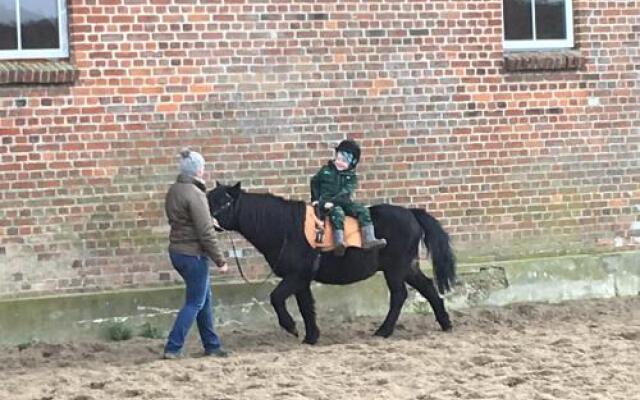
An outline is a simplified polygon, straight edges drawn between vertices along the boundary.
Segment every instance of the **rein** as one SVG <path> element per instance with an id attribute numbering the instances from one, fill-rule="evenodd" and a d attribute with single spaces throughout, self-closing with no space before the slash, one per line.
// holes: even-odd
<path id="1" fill-rule="evenodd" d="M 228 235 L 234 254 L 234 258 L 239 272 L 244 281 L 249 284 L 255 283 L 247 279 L 243 271 L 238 255 L 235 244 L 233 240 L 232 236 L 228 230 L 224 230 L 221 226 L 217 226 L 225 232 L 229 233 Z M 274 266 L 277 266 L 280 260 L 286 244 L 286 236 L 285 241 L 281 249 L 277 260 Z M 272 268 L 269 274 L 260 284 L 266 283 L 271 277 L 273 273 L 274 268 Z"/>

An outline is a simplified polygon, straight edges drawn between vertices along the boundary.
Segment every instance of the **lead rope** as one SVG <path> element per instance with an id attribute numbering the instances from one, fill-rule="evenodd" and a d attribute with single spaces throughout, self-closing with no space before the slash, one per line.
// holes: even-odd
<path id="1" fill-rule="evenodd" d="M 214 226 L 227 234 L 232 247 L 233 252 L 235 261 L 240 275 L 245 282 L 249 284 L 255 284 L 247 279 L 244 273 L 239 259 L 237 250 L 234 241 L 232 237 L 231 231 L 224 229 L 214 218 Z M 287 238 L 285 237 L 284 241 L 275 264 L 268 275 L 263 281 L 258 284 L 261 285 L 265 283 L 270 279 L 273 274 L 274 269 L 277 267 L 282 256 L 286 243 Z"/>

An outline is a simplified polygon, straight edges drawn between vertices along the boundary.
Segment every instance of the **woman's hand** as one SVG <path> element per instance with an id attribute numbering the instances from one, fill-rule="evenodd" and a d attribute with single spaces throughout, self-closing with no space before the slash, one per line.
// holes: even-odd
<path id="1" fill-rule="evenodd" d="M 223 265 L 218 267 L 218 271 L 223 274 L 227 272 L 228 272 L 228 264 L 225 262 Z"/>
<path id="2" fill-rule="evenodd" d="M 214 217 L 211 218 L 214 228 L 221 230 L 221 231 L 224 230 L 220 225 L 218 221 L 218 220 Z"/>

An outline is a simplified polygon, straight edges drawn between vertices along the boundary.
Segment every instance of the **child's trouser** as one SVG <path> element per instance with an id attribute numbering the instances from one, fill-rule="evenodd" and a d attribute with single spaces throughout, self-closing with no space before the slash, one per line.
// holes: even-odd
<path id="1" fill-rule="evenodd" d="M 349 216 L 356 217 L 361 228 L 362 227 L 372 225 L 371 217 L 368 208 L 361 204 L 352 202 L 350 203 L 343 203 L 335 204 L 328 212 L 332 225 L 335 230 L 344 230 L 344 220 L 345 216 Z"/>

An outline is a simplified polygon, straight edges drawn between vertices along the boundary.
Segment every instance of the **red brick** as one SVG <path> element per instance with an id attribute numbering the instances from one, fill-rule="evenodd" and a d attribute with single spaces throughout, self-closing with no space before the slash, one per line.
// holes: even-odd
<path id="1" fill-rule="evenodd" d="M 358 199 L 366 203 L 391 200 L 408 206 L 425 207 L 441 220 L 461 250 L 475 249 L 469 241 L 483 239 L 486 248 L 513 254 L 509 241 L 538 240 L 563 246 L 564 237 L 594 247 L 614 245 L 606 237 L 627 234 L 625 230 L 636 217 L 632 207 L 640 201 L 640 171 L 637 167 L 638 93 L 631 25 L 622 17 L 639 13 L 635 2 L 574 2 L 577 50 L 542 54 L 507 54 L 502 49 L 501 0 L 445 2 L 373 2 L 298 2 L 288 0 L 266 3 L 237 0 L 173 3 L 168 0 L 148 5 L 134 4 L 124 14 L 121 8 L 70 1 L 71 58 L 69 70 L 0 73 L 0 206 L 6 215 L 26 216 L 47 215 L 31 225 L 19 226 L 11 219 L 0 233 L 0 249 L 10 242 L 19 251 L 35 251 L 42 261 L 66 263 L 47 245 L 30 250 L 25 243 L 50 243 L 48 234 L 56 229 L 83 234 L 87 257 L 81 270 L 92 273 L 88 289 L 100 289 L 105 282 L 157 283 L 171 269 L 161 248 L 166 244 L 166 221 L 162 215 L 163 195 L 175 172 L 176 152 L 186 144 L 204 153 L 210 180 L 240 179 L 249 190 L 274 191 L 285 197 L 308 198 L 308 177 L 332 155 L 332 149 L 342 137 L 353 136 L 363 144 Z M 84 278 L 59 276 L 58 287 L 79 291 Z M 247 268 L 255 277 L 265 274 L 261 258 L 250 255 Z M 56 249 L 79 249 L 84 243 L 61 234 Z M 131 270 L 146 276 L 138 281 L 131 278 Z M 40 278 L 35 274 L 27 278 L 36 284 Z M 40 79 L 51 85 L 31 85 Z M 2 85 L 11 79 L 21 85 Z"/>

